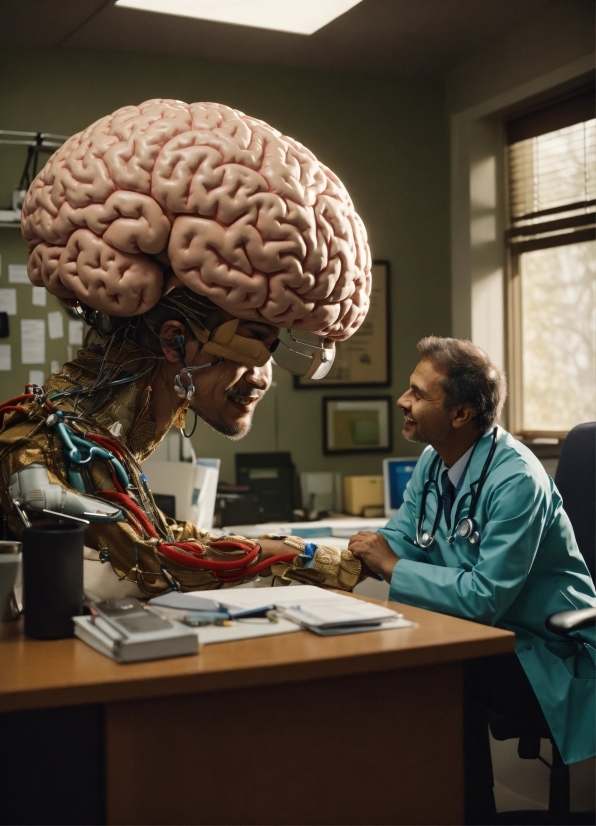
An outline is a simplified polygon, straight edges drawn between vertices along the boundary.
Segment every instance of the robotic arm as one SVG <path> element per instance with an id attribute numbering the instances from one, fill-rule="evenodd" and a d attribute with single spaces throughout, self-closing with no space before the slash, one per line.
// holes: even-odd
<path id="1" fill-rule="evenodd" d="M 12 474 L 9 483 L 9 491 L 11 500 L 25 526 L 30 528 L 31 524 L 25 511 L 78 521 L 88 522 L 110 522 L 123 521 L 124 517 L 121 510 L 100 500 L 69 491 L 58 484 L 50 483 L 47 470 L 42 464 L 34 463 Z"/>

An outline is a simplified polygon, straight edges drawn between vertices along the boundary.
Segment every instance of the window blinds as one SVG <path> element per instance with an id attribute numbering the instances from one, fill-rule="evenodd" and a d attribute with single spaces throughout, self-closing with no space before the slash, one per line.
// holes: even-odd
<path id="1" fill-rule="evenodd" d="M 593 208 L 596 203 L 596 126 L 594 90 L 590 89 L 572 97 L 508 122 L 507 127 L 509 178 L 510 235 L 530 235 L 574 228 L 593 223 L 594 212 Z"/>

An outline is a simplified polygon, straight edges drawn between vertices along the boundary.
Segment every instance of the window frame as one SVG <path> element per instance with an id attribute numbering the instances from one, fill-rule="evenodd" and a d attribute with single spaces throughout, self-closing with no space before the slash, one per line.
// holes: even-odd
<path id="1" fill-rule="evenodd" d="M 503 189 L 505 211 L 503 300 L 504 304 L 504 357 L 508 379 L 508 429 L 523 441 L 528 443 L 541 438 L 564 441 L 569 431 L 548 429 L 532 430 L 524 427 L 523 415 L 524 409 L 523 330 L 523 314 L 520 260 L 522 253 L 596 240 L 596 199 L 556 206 L 514 218 L 511 212 L 511 176 L 509 147 L 519 141 L 564 128 L 565 122 L 548 124 L 553 111 L 584 98 L 583 108 L 585 113 L 586 97 L 593 100 L 594 82 L 593 76 L 589 82 L 523 111 L 517 111 L 510 122 L 503 120 Z M 530 131 L 525 138 L 523 130 L 516 139 L 508 139 L 509 124 L 539 118 L 548 112 L 543 131 Z M 525 223 L 534 219 L 542 219 L 535 223 Z"/>
<path id="2" fill-rule="evenodd" d="M 525 440 L 529 441 L 538 438 L 552 438 L 563 440 L 568 435 L 569 430 L 530 430 L 523 427 L 523 368 L 522 321 L 523 315 L 520 264 L 521 253 L 537 250 L 558 247 L 595 240 L 596 236 L 596 227 L 589 227 L 570 232 L 534 239 L 506 243 L 506 277 L 505 281 L 506 327 L 506 358 L 509 381 L 509 423 L 511 432 Z"/>

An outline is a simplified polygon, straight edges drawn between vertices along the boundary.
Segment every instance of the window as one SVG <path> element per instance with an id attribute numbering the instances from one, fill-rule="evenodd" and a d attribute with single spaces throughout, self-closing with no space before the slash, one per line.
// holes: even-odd
<path id="1" fill-rule="evenodd" d="M 596 120 L 594 114 L 594 88 L 510 121 L 507 125 L 507 159 L 509 194 L 509 227 L 506 233 L 508 256 L 508 347 L 511 430 L 528 438 L 539 436 L 563 436 L 576 424 L 596 419 L 596 246 L 595 223 L 596 187 Z"/>

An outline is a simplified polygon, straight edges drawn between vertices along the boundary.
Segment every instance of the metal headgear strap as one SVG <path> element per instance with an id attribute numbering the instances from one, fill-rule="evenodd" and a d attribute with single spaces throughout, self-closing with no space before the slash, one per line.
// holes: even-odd
<path id="1" fill-rule="evenodd" d="M 187 319 L 187 322 L 196 338 L 203 344 L 203 351 L 212 355 L 232 360 L 249 366 L 258 367 L 264 366 L 271 357 L 271 353 L 264 343 L 259 340 L 236 335 L 236 331 L 240 323 L 240 319 L 234 318 L 220 325 L 214 331 L 208 331 L 200 328 Z"/>

